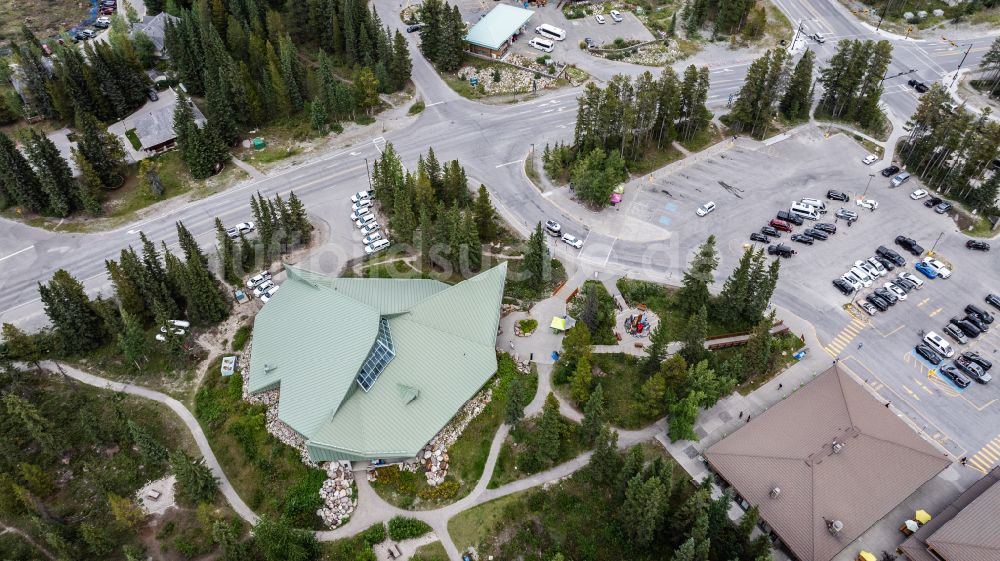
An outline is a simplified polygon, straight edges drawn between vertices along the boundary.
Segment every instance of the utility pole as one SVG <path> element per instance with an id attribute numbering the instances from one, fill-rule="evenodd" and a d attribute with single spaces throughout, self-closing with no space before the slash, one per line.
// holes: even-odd
<path id="1" fill-rule="evenodd" d="M 959 75 L 959 72 L 963 65 L 973 45 L 974 44 L 970 43 L 961 60 L 956 70 L 955 75 L 949 89 L 955 84 Z"/>
<path id="2" fill-rule="evenodd" d="M 870 186 L 872 180 L 875 176 L 875 174 L 869 174 L 869 180 L 865 190 L 862 196 L 862 199 L 864 199 Z"/>
<path id="3" fill-rule="evenodd" d="M 893 0 L 887 0 L 886 6 L 884 8 L 879 18 L 876 28 L 876 33 L 879 31 L 882 21 L 893 2 Z"/>
<path id="4" fill-rule="evenodd" d="M 365 158 L 366 166 L 366 170 L 368 178 L 369 186 L 370 190 L 374 190 L 373 189 L 371 178 L 371 174 L 369 166 L 369 163 L 367 158 Z"/>

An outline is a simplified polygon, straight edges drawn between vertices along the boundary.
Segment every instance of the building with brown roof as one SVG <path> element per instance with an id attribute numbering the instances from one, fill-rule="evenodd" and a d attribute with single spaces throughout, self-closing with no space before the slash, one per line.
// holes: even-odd
<path id="1" fill-rule="evenodd" d="M 845 370 L 835 365 L 814 380 L 704 452 L 708 465 L 750 504 L 758 505 L 762 519 L 793 556 L 802 561 L 828 561 L 951 463 L 945 454 L 910 428 Z"/>
<path id="2" fill-rule="evenodd" d="M 1000 561 L 1000 466 L 993 469 L 971 486 L 941 512 L 934 514 L 933 518 L 899 546 L 899 551 L 910 561 Z"/>

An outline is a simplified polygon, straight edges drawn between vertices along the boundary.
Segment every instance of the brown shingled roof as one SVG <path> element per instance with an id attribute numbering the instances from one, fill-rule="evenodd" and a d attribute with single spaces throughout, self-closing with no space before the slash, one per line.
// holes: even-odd
<path id="1" fill-rule="evenodd" d="M 962 509 L 926 540 L 930 548 L 949 561 L 1000 561 L 1000 485 L 996 481 L 994 472 L 993 484 L 974 500 Z"/>
<path id="2" fill-rule="evenodd" d="M 932 513 L 933 518 L 902 543 L 898 549 L 911 561 L 941 561 L 928 551 L 928 542 L 935 539 L 940 528 L 941 530 L 962 512 L 992 489 L 993 494 L 982 502 L 991 514 L 980 520 L 972 521 L 970 529 L 980 533 L 969 536 L 972 547 L 986 540 L 996 541 L 995 535 L 1000 534 L 1000 499 L 996 493 L 1000 493 L 1000 465 L 975 482 L 950 504 L 940 512 Z M 1000 550 L 994 545 L 991 557 L 979 557 L 969 556 L 965 549 L 957 549 L 958 544 L 953 543 L 954 535 L 960 528 L 945 530 L 944 536 L 946 541 L 942 542 L 938 553 L 947 553 L 954 557 L 948 557 L 949 561 L 969 561 L 983 559 L 1000 560 Z M 970 524 L 968 520 L 957 523 L 961 525 Z M 976 511 L 981 511 L 983 507 L 979 504 Z M 969 553 L 977 552 L 975 549 L 968 549 Z"/>
<path id="3" fill-rule="evenodd" d="M 759 504 L 761 517 L 801 561 L 828 561 L 923 484 L 949 465 L 949 460 L 876 399 L 845 371 L 834 365 L 814 380 L 707 450 L 704 455 L 712 467 L 752 504 Z M 843 529 L 835 536 L 827 530 L 827 521 L 843 522 Z M 780 490 L 775 499 L 770 496 L 775 488 Z M 834 442 L 843 445 L 835 453 Z"/>

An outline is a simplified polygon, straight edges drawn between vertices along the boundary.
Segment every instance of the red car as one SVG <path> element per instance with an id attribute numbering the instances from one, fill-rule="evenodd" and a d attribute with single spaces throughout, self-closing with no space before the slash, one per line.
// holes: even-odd
<path id="1" fill-rule="evenodd" d="M 102 8 L 101 9 L 99 13 L 103 15 L 112 15 L 116 13 L 116 7 L 112 6 Z"/>
<path id="2" fill-rule="evenodd" d="M 775 229 L 787 232 L 791 232 L 792 230 L 791 226 L 787 222 L 777 219 L 770 219 L 769 225 L 775 228 Z"/>

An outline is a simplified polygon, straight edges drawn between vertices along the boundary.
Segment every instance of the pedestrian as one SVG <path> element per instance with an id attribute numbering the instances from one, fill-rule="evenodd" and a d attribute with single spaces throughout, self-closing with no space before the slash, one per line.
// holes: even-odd
<path id="1" fill-rule="evenodd" d="M 750 416 L 751 418 L 750 414 L 748 414 L 746 420 L 747 423 L 751 422 L 750 421 Z"/>
<path id="2" fill-rule="evenodd" d="M 889 409 L 891 404 L 891 401 L 887 401 L 885 405 L 886 408 Z"/>
<path id="3" fill-rule="evenodd" d="M 873 214 L 875 210 L 875 208 L 873 205 L 871 208 L 870 206 L 870 210 Z"/>
<path id="4" fill-rule="evenodd" d="M 744 414 L 744 412 L 742 411 L 740 411 L 739 416 L 740 419 L 742 419 Z"/>
<path id="5" fill-rule="evenodd" d="M 860 342 L 858 346 L 858 350 L 861 350 L 863 347 L 863 342 Z"/>
<path id="6" fill-rule="evenodd" d="M 512 338 L 509 342 L 511 350 L 512 349 L 514 349 L 514 344 Z"/>
<path id="7" fill-rule="evenodd" d="M 965 466 L 966 465 L 967 465 L 968 458 L 966 457 L 962 457 L 960 460 L 961 465 Z"/>
<path id="8" fill-rule="evenodd" d="M 849 220 L 848 218 L 848 226 L 851 227 L 853 223 L 853 220 Z"/>
<path id="9" fill-rule="evenodd" d="M 781 390 L 783 386 L 783 384 L 782 383 L 779 383 L 778 388 L 776 389 Z"/>

